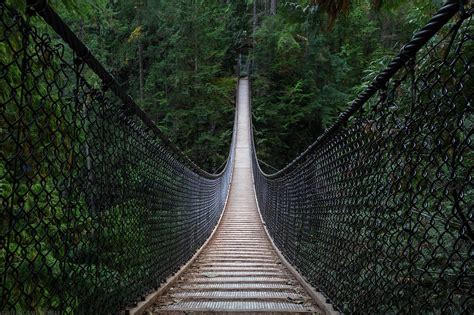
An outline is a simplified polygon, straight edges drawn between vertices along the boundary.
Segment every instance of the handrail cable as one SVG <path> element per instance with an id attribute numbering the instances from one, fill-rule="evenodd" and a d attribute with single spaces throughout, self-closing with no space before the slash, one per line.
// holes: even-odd
<path id="1" fill-rule="evenodd" d="M 187 262 L 204 243 L 218 222 L 229 194 L 235 154 L 237 115 L 235 115 L 232 139 L 225 165 L 218 174 L 211 174 L 201 169 L 178 149 L 139 107 L 112 76 L 45 1 L 29 1 L 28 15 L 24 16 L 0 0 L 0 44 L 3 59 L 0 66 L 1 144 L 0 167 L 1 197 L 4 208 L 0 225 L 2 243 L 0 277 L 1 311 L 31 312 L 35 313 L 56 312 L 63 314 L 112 314 L 131 307 L 155 290 Z M 54 40 L 30 20 L 36 11 L 62 39 Z M 97 77 L 103 88 L 94 88 Z"/>
<path id="2" fill-rule="evenodd" d="M 362 108 L 365 103 L 380 90 L 384 88 L 388 82 L 409 60 L 413 58 L 420 49 L 424 47 L 429 40 L 435 36 L 440 29 L 455 15 L 461 12 L 461 21 L 467 19 L 472 13 L 465 12 L 463 3 L 468 3 L 468 0 L 449 0 L 430 20 L 420 31 L 418 31 L 408 43 L 404 45 L 399 53 L 389 64 L 384 71 L 379 74 L 369 86 L 354 99 L 348 109 L 341 113 L 335 122 L 320 136 L 300 154 L 296 158 L 281 169 L 274 173 L 268 174 L 264 174 L 269 178 L 276 178 L 289 172 L 301 162 L 308 155 L 348 121 L 352 115 Z"/>
<path id="3" fill-rule="evenodd" d="M 54 10 L 47 4 L 46 0 L 27 0 L 28 6 L 43 18 L 45 22 L 51 26 L 54 30 L 69 46 L 77 55 L 79 61 L 86 63 L 102 81 L 104 89 L 110 89 L 118 98 L 122 100 L 128 114 L 135 115 L 167 146 L 197 173 L 208 178 L 216 178 L 222 175 L 225 167 L 217 174 L 212 174 L 204 170 L 197 165 L 176 146 L 145 113 L 135 102 L 132 98 L 121 86 L 114 77 L 97 59 L 89 49 L 76 35 Z"/>
<path id="4" fill-rule="evenodd" d="M 468 314 L 474 309 L 473 283 L 474 275 L 472 250 L 474 242 L 474 230 L 472 225 L 473 167 L 473 76 L 472 72 L 473 54 L 472 1 L 451 0 L 446 2 L 427 24 L 406 44 L 392 61 L 320 137 L 287 166 L 273 174 L 267 174 L 260 168 L 254 136 L 251 148 L 254 183 L 260 212 L 273 240 L 283 254 L 316 289 L 321 291 L 335 308 L 344 313 L 384 314 L 401 313 Z"/>

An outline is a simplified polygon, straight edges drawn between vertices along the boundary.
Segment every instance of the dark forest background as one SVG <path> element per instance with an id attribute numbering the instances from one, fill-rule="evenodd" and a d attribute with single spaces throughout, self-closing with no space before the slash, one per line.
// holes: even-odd
<path id="1" fill-rule="evenodd" d="M 275 168 L 281 168 L 299 154 L 320 135 L 389 61 L 418 28 L 442 5 L 442 1 L 306 0 L 283 1 L 265 0 L 206 1 L 202 0 L 110 0 L 87 1 L 57 0 L 50 3 L 112 73 L 135 100 L 168 136 L 192 159 L 208 171 L 215 171 L 225 162 L 231 137 L 236 78 L 235 69 L 240 52 L 249 56 L 252 62 L 253 112 L 259 158 Z M 24 11 L 24 1 L 11 0 L 6 1 Z"/>

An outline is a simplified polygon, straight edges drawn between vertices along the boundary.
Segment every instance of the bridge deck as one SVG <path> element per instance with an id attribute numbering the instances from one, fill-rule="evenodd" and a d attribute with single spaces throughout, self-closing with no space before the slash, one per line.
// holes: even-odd
<path id="1" fill-rule="evenodd" d="M 213 237 L 206 247 L 192 264 L 154 305 L 150 311 L 154 313 L 170 313 L 179 314 L 197 311 L 231 312 L 238 311 L 253 312 L 320 313 L 307 293 L 295 278 L 281 262 L 267 237 L 259 216 L 254 195 L 251 171 L 249 125 L 248 81 L 244 79 L 239 83 L 238 126 L 236 153 L 234 171 L 229 198 L 221 223 Z"/>

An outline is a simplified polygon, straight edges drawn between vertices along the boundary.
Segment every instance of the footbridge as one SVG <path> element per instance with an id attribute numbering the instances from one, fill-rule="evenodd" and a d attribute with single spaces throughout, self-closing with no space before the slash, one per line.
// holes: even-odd
<path id="1" fill-rule="evenodd" d="M 253 133 L 251 102 L 251 73 L 237 82 L 234 128 L 227 160 L 222 172 L 212 174 L 200 168 L 169 140 L 46 2 L 32 0 L 26 15 L 0 0 L 0 141 L 1 145 L 0 184 L 2 211 L 0 227 L 0 314 L 139 314 L 242 313 L 469 314 L 474 312 L 473 149 L 472 2 L 448 0 L 363 92 L 356 96 L 345 112 L 301 154 L 281 170 L 268 175 L 261 169 Z"/>

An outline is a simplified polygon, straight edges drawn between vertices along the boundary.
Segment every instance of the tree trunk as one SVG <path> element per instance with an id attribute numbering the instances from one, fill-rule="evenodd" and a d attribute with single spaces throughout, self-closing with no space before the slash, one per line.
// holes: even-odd
<path id="1" fill-rule="evenodd" d="M 257 0 L 254 0 L 253 3 L 253 26 L 252 33 L 253 43 L 253 47 L 255 47 L 255 36 L 257 25 Z"/>
<path id="2" fill-rule="evenodd" d="M 277 0 L 271 0 L 270 7 L 270 13 L 271 15 L 275 15 L 277 11 Z"/>

